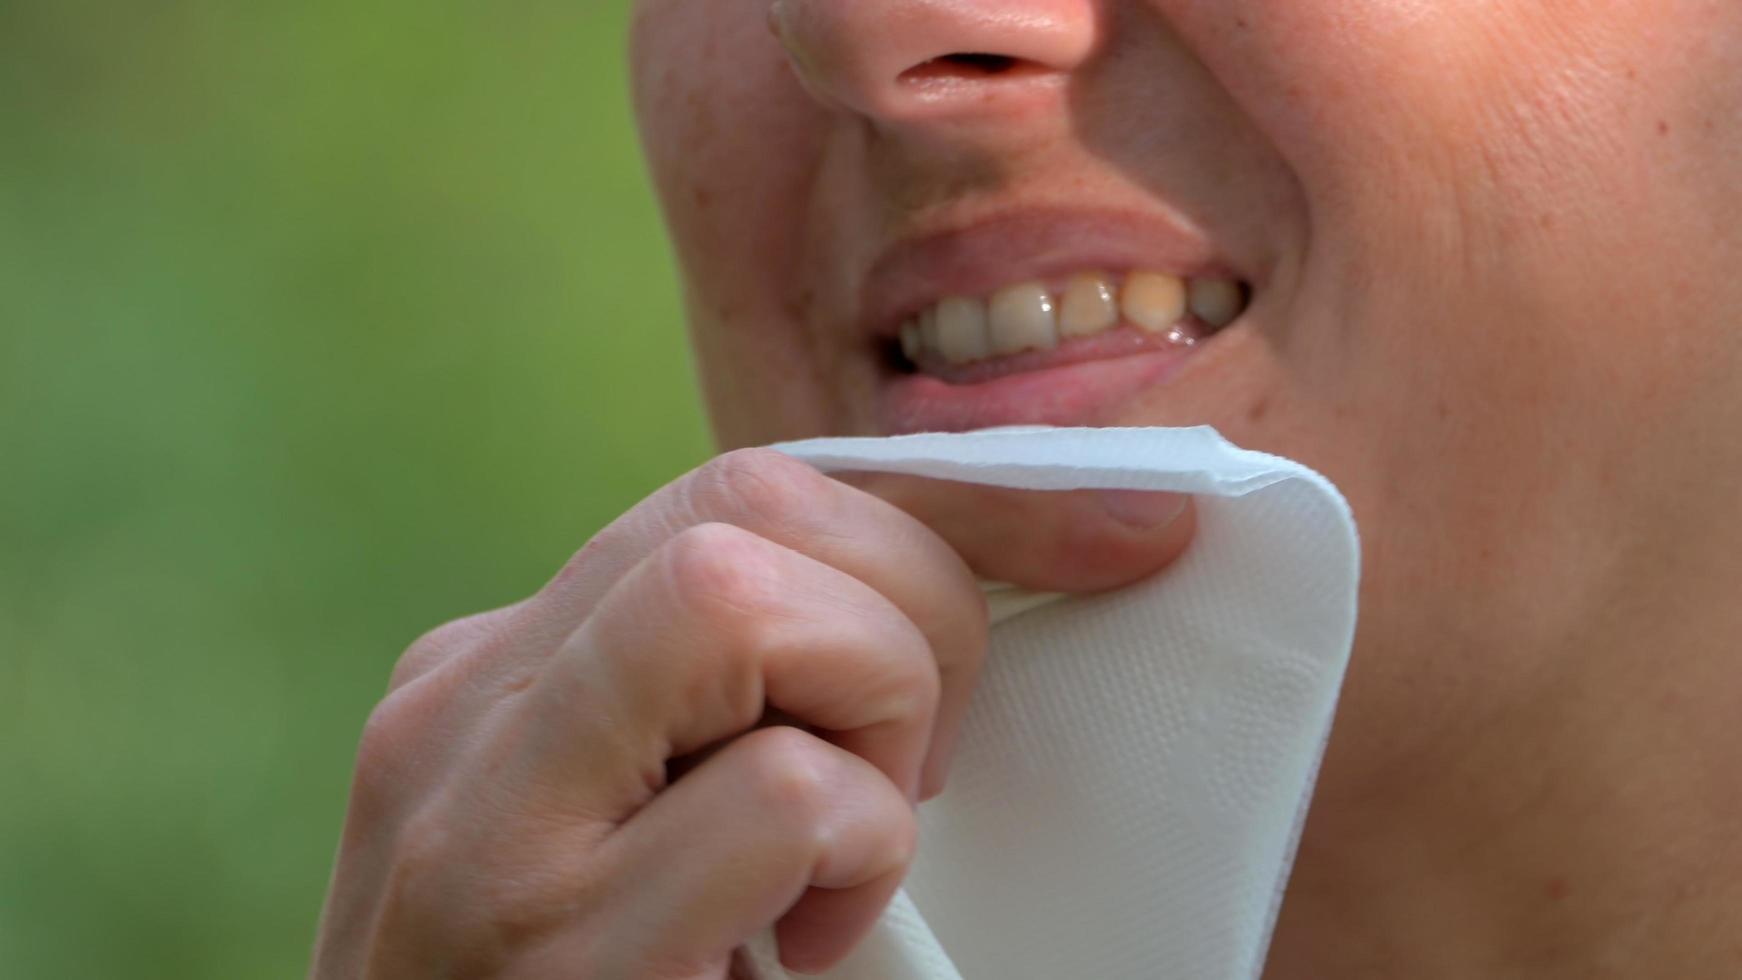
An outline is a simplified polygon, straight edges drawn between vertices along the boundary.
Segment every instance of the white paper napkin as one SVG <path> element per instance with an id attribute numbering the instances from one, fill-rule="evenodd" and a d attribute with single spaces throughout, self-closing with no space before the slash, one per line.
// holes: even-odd
<path id="1" fill-rule="evenodd" d="M 1014 429 L 876 439 L 822 439 L 777 447 L 822 469 L 894 472 L 1026 489 L 1109 488 L 1185 492 L 1198 498 L 1198 534 L 1180 563 L 1152 579 L 1112 593 L 1040 603 L 1006 593 L 993 606 L 1018 613 L 994 626 L 990 656 L 972 704 L 945 793 L 920 808 L 920 850 L 903 890 L 854 954 L 825 975 L 833 980 L 987 980 L 1168 977 L 1195 980 L 1246 980 L 1260 973 L 1347 662 L 1356 618 L 1359 548 L 1350 509 L 1328 480 L 1291 460 L 1235 448 L 1210 428 L 1184 429 Z M 785 980 L 770 934 L 750 947 L 761 980 Z"/>

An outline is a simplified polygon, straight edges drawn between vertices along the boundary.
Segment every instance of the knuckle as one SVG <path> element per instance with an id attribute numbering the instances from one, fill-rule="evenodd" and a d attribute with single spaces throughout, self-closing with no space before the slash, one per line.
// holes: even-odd
<path id="1" fill-rule="evenodd" d="M 758 730 L 742 738 L 747 755 L 747 786 L 767 812 L 778 815 L 800 827 L 816 828 L 830 808 L 830 801 L 840 793 L 841 760 L 837 756 L 839 751 L 815 736 L 790 726 L 777 726 Z"/>
<path id="2" fill-rule="evenodd" d="M 894 717 L 908 719 L 930 718 L 936 713 L 941 697 L 942 680 L 935 661 L 928 654 L 923 658 L 907 658 L 907 668 L 898 672 L 892 671 L 891 690 L 885 694 L 890 712 Z"/>
<path id="3" fill-rule="evenodd" d="M 354 805 L 365 812 L 379 812 L 397 800 L 412 794 L 408 776 L 415 770 L 417 757 L 424 749 L 430 707 L 415 686 L 391 693 L 373 709 L 365 722 L 359 741 L 354 777 L 353 795 Z"/>
<path id="4" fill-rule="evenodd" d="M 825 478 L 813 468 L 776 450 L 755 448 L 732 451 L 715 458 L 700 470 L 692 486 L 699 512 L 741 514 L 768 527 L 790 524 L 817 501 Z"/>
<path id="5" fill-rule="evenodd" d="M 378 916 L 383 932 L 417 932 L 431 915 L 431 895 L 442 891 L 438 879 L 442 869 L 452 864 L 444 835 L 429 833 L 434 822 L 414 817 L 399 828 L 379 903 Z"/>
<path id="6" fill-rule="evenodd" d="M 410 712 L 406 706 L 411 697 L 404 693 L 395 693 L 382 700 L 370 713 L 364 724 L 359 746 L 359 768 L 373 768 L 392 763 L 402 755 L 409 742 L 416 736 L 410 720 Z"/>
<path id="7" fill-rule="evenodd" d="M 875 706 L 876 717 L 892 720 L 926 719 L 935 714 L 942 695 L 942 679 L 939 663 L 925 639 L 915 627 L 903 620 L 898 627 L 891 627 L 889 635 L 876 644 L 879 649 L 897 652 L 890 656 L 880 657 L 855 689 L 855 699 L 862 705 Z"/>
<path id="8" fill-rule="evenodd" d="M 776 596 L 775 581 L 778 577 L 777 560 L 772 544 L 750 532 L 730 524 L 708 523 L 689 527 L 672 539 L 666 549 L 666 569 L 670 586 L 676 595 L 715 614 L 725 613 L 736 618 L 763 608 Z"/>
<path id="9" fill-rule="evenodd" d="M 491 642 L 501 631 L 509 609 L 497 609 L 450 621 L 428 631 L 414 641 L 399 657 L 390 676 L 389 691 L 396 691 L 444 664 Z"/>

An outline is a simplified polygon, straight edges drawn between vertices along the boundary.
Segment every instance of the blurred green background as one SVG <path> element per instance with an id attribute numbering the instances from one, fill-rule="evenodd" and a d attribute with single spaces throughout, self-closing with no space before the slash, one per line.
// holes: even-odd
<path id="1" fill-rule="evenodd" d="M 0 977 L 259 978 L 302 974 L 340 825 L 355 738 L 399 651 L 428 626 L 529 593 L 601 524 L 708 451 L 683 345 L 677 291 L 634 141 L 623 67 L 625 0 L 485 3 L 0 0 Z"/>

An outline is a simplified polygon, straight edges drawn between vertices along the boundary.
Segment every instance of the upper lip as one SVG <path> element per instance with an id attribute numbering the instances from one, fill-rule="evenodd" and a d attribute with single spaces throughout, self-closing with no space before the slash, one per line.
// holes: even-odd
<path id="1" fill-rule="evenodd" d="M 1122 210 L 1080 211 L 1045 210 L 1008 213 L 967 226 L 909 237 L 889 248 L 875 262 L 865 280 L 861 298 L 862 324 L 875 340 L 896 338 L 904 321 L 948 296 L 981 296 L 1016 283 L 1057 278 L 1078 272 L 1096 270 L 1114 273 L 1140 268 L 1187 277 L 1219 277 L 1252 281 L 1215 249 L 1208 237 L 1168 217 Z"/>

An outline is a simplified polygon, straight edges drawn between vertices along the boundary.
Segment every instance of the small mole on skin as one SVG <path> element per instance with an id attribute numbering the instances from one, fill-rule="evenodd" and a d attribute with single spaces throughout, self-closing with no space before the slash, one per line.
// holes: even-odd
<path id="1" fill-rule="evenodd" d="M 1657 124 L 1657 131 L 1661 137 L 1669 134 L 1670 128 L 1669 124 L 1665 121 L 1659 120 Z"/>
<path id="2" fill-rule="evenodd" d="M 1544 889 L 1545 897 L 1552 901 L 1560 901 L 1565 899 L 1570 891 L 1570 887 L 1566 878 L 1558 876 L 1548 880 L 1545 884 Z"/>
<path id="3" fill-rule="evenodd" d="M 1270 406 L 1270 399 L 1267 397 L 1260 397 L 1249 409 L 1247 414 L 1248 421 L 1256 423 L 1262 420 L 1268 413 Z"/>

